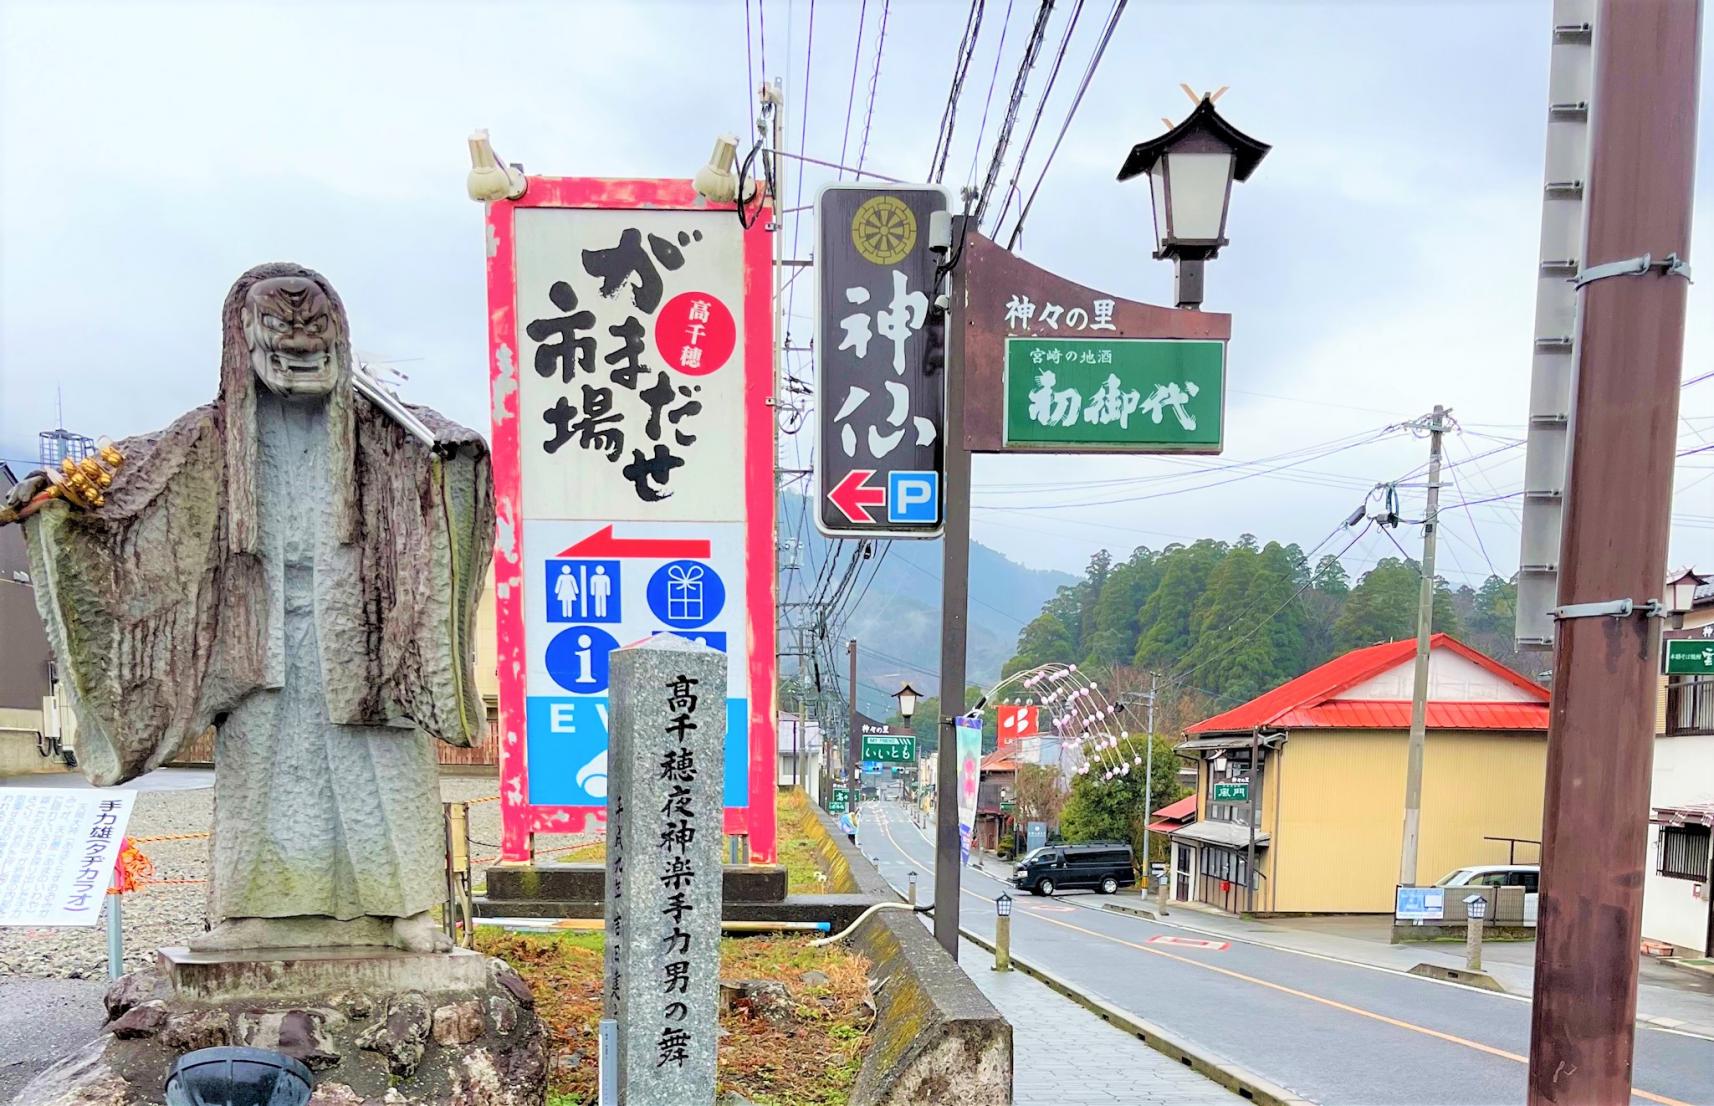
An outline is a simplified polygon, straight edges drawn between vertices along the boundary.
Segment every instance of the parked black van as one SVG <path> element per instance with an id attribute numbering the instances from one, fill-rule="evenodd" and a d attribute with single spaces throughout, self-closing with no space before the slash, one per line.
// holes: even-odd
<path id="1" fill-rule="evenodd" d="M 1019 889 L 1050 896 L 1060 889 L 1091 888 L 1103 894 L 1113 894 L 1122 885 L 1135 883 L 1137 877 L 1132 849 L 1125 843 L 1095 843 L 1047 845 L 1031 852 L 1017 866 L 1011 881 Z"/>

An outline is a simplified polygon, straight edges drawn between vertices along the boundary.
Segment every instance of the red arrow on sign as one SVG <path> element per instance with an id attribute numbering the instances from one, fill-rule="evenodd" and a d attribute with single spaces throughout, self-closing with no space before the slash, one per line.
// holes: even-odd
<path id="1" fill-rule="evenodd" d="M 711 541 L 704 539 L 630 539 L 614 537 L 612 525 L 608 525 L 560 552 L 558 558 L 593 557 L 674 559 L 679 558 L 706 559 L 711 556 Z"/>
<path id="2" fill-rule="evenodd" d="M 867 487 L 867 481 L 876 470 L 853 469 L 827 494 L 827 498 L 853 523 L 873 524 L 875 520 L 866 508 L 885 504 L 886 499 L 885 489 Z"/>

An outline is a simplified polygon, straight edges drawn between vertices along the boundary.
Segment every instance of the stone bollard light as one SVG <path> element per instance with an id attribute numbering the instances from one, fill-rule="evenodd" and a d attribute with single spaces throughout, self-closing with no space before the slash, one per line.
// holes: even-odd
<path id="1" fill-rule="evenodd" d="M 1486 900 L 1484 896 L 1472 894 L 1464 900 L 1467 910 L 1466 954 L 1467 969 L 1471 971 L 1482 971 L 1482 957 L 1481 953 L 1483 924 L 1486 913 Z"/>
<path id="2" fill-rule="evenodd" d="M 1010 933 L 1010 920 L 1012 913 L 1013 900 L 1009 894 L 1003 892 L 995 900 L 996 918 L 995 960 L 994 971 L 1012 971 L 1009 951 Z"/>

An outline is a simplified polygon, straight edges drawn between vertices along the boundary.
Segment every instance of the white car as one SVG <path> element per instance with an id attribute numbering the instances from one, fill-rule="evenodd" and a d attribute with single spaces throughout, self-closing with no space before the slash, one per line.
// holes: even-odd
<path id="1" fill-rule="evenodd" d="M 1537 922 L 1539 874 L 1539 865 L 1498 864 L 1469 866 L 1457 869 L 1438 880 L 1435 885 L 1448 888 L 1489 886 L 1495 887 L 1520 886 L 1524 888 L 1524 925 L 1534 926 Z"/>

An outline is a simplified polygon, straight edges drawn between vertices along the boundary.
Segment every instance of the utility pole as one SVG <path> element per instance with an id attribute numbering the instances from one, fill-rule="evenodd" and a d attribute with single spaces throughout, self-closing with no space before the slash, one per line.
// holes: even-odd
<path id="1" fill-rule="evenodd" d="M 1246 788 L 1248 800 L 1247 828 L 1248 836 L 1246 857 L 1245 890 L 1246 913 L 1253 915 L 1256 884 L 1256 825 L 1258 818 L 1260 737 L 1260 728 L 1256 727 L 1252 730 Z"/>
<path id="2" fill-rule="evenodd" d="M 1580 275 L 1570 463 L 1562 536 L 1543 828 L 1543 856 L 1529 1072 L 1531 1106 L 1628 1101 L 1631 1094 L 1641 914 L 1661 633 L 1659 603 L 1666 567 L 1685 322 L 1698 97 L 1701 0 L 1603 1 L 1597 13 L 1585 243 Z"/>
<path id="3" fill-rule="evenodd" d="M 1149 824 L 1153 814 L 1152 807 L 1153 802 L 1152 771 L 1154 755 L 1155 709 L 1158 687 L 1158 673 L 1151 672 L 1150 690 L 1146 694 L 1147 706 L 1145 748 L 1145 774 L 1144 819 L 1142 843 L 1143 896 L 1146 900 L 1148 891 L 1152 885 L 1152 871 Z"/>
<path id="4" fill-rule="evenodd" d="M 1437 403 L 1428 423 L 1430 437 L 1427 506 L 1423 527 L 1423 544 L 1410 729 L 1409 734 L 1399 883 L 1408 887 L 1417 881 L 1422 784 L 1426 730 L 1426 708 L 1429 680 L 1430 645 L 1435 587 L 1435 562 L 1442 448 L 1446 409 Z"/>
<path id="5" fill-rule="evenodd" d="M 852 782 L 860 787 L 861 781 L 861 740 L 858 713 L 857 681 L 858 677 L 857 643 L 856 639 L 849 639 L 847 646 L 849 669 L 849 707 L 848 716 L 847 753 L 852 769 Z"/>

